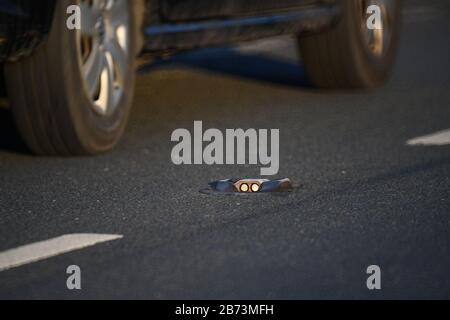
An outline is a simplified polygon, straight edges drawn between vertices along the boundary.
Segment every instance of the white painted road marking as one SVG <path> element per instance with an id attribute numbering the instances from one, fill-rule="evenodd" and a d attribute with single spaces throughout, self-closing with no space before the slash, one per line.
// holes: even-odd
<path id="1" fill-rule="evenodd" d="M 407 140 L 407 145 L 412 146 L 438 146 L 449 145 L 450 143 L 450 129 L 448 130 L 442 131 L 428 135 L 412 139 L 408 141 Z"/>
<path id="2" fill-rule="evenodd" d="M 100 243 L 117 240 L 124 237 L 121 235 L 93 234 L 71 234 L 23 246 L 0 253 L 0 272 L 53 257 L 73 251 L 96 245 Z"/>

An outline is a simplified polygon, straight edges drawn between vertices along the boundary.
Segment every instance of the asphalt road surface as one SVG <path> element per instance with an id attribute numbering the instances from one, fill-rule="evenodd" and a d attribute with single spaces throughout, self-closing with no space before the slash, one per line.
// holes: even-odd
<path id="1" fill-rule="evenodd" d="M 392 80 L 383 88 L 369 92 L 327 92 L 308 87 L 293 39 L 284 37 L 261 41 L 236 48 L 209 49 L 177 56 L 142 69 L 136 86 L 136 97 L 129 127 L 123 140 L 114 152 L 100 157 L 72 159 L 40 158 L 28 155 L 9 121 L 7 111 L 1 111 L 0 148 L 0 252 L 69 234 L 110 234 L 119 238 L 0 272 L 0 298 L 62 298 L 67 299 L 90 298 L 223 299 L 374 298 L 450 298 L 450 145 L 430 146 L 409 146 L 406 141 L 450 128 L 450 5 L 448 1 L 405 1 L 404 27 L 398 62 Z M 289 177 L 301 186 L 287 197 L 271 195 L 232 197 L 204 195 L 198 192 L 212 180 L 236 177 L 258 177 L 260 166 L 174 166 L 170 160 L 172 131 L 178 128 L 193 129 L 193 120 L 202 120 L 205 128 L 280 128 L 280 177 Z M 382 290 L 369 291 L 366 286 L 366 267 L 377 264 L 382 270 Z M 82 291 L 68 291 L 66 267 L 77 264 L 82 270 Z"/>

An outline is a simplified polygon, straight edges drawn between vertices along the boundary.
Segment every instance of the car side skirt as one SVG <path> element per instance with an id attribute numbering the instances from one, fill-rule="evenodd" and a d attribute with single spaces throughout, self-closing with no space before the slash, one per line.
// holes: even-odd
<path id="1" fill-rule="evenodd" d="M 221 45 L 233 42 L 245 41 L 284 34 L 294 33 L 315 32 L 319 31 L 331 25 L 336 20 L 339 15 L 338 6 L 329 4 L 331 5 L 309 6 L 300 10 L 276 13 L 258 16 L 237 17 L 226 19 L 208 20 L 177 23 L 168 23 L 145 26 L 144 33 L 146 41 L 145 47 L 145 51 L 150 52 L 169 50 L 182 50 L 203 47 Z"/>

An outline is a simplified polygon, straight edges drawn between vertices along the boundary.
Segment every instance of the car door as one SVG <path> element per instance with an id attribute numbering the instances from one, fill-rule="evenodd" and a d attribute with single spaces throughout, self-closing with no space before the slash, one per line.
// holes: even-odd
<path id="1" fill-rule="evenodd" d="M 174 22 L 181 21 L 231 17 L 239 15 L 255 15 L 298 8 L 302 6 L 318 2 L 318 0 L 159 0 L 160 4 L 161 14 L 164 20 Z"/>

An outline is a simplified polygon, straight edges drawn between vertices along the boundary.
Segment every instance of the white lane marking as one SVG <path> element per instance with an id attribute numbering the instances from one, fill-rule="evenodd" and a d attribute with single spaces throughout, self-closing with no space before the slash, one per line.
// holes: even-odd
<path id="1" fill-rule="evenodd" d="M 0 272 L 53 257 L 73 251 L 78 250 L 98 244 L 123 238 L 123 235 L 91 234 L 69 234 L 63 236 L 23 246 L 0 253 Z"/>
<path id="2" fill-rule="evenodd" d="M 449 145 L 450 143 L 450 129 L 427 135 L 412 139 L 408 141 L 407 140 L 407 145 L 412 146 L 438 146 Z"/>

